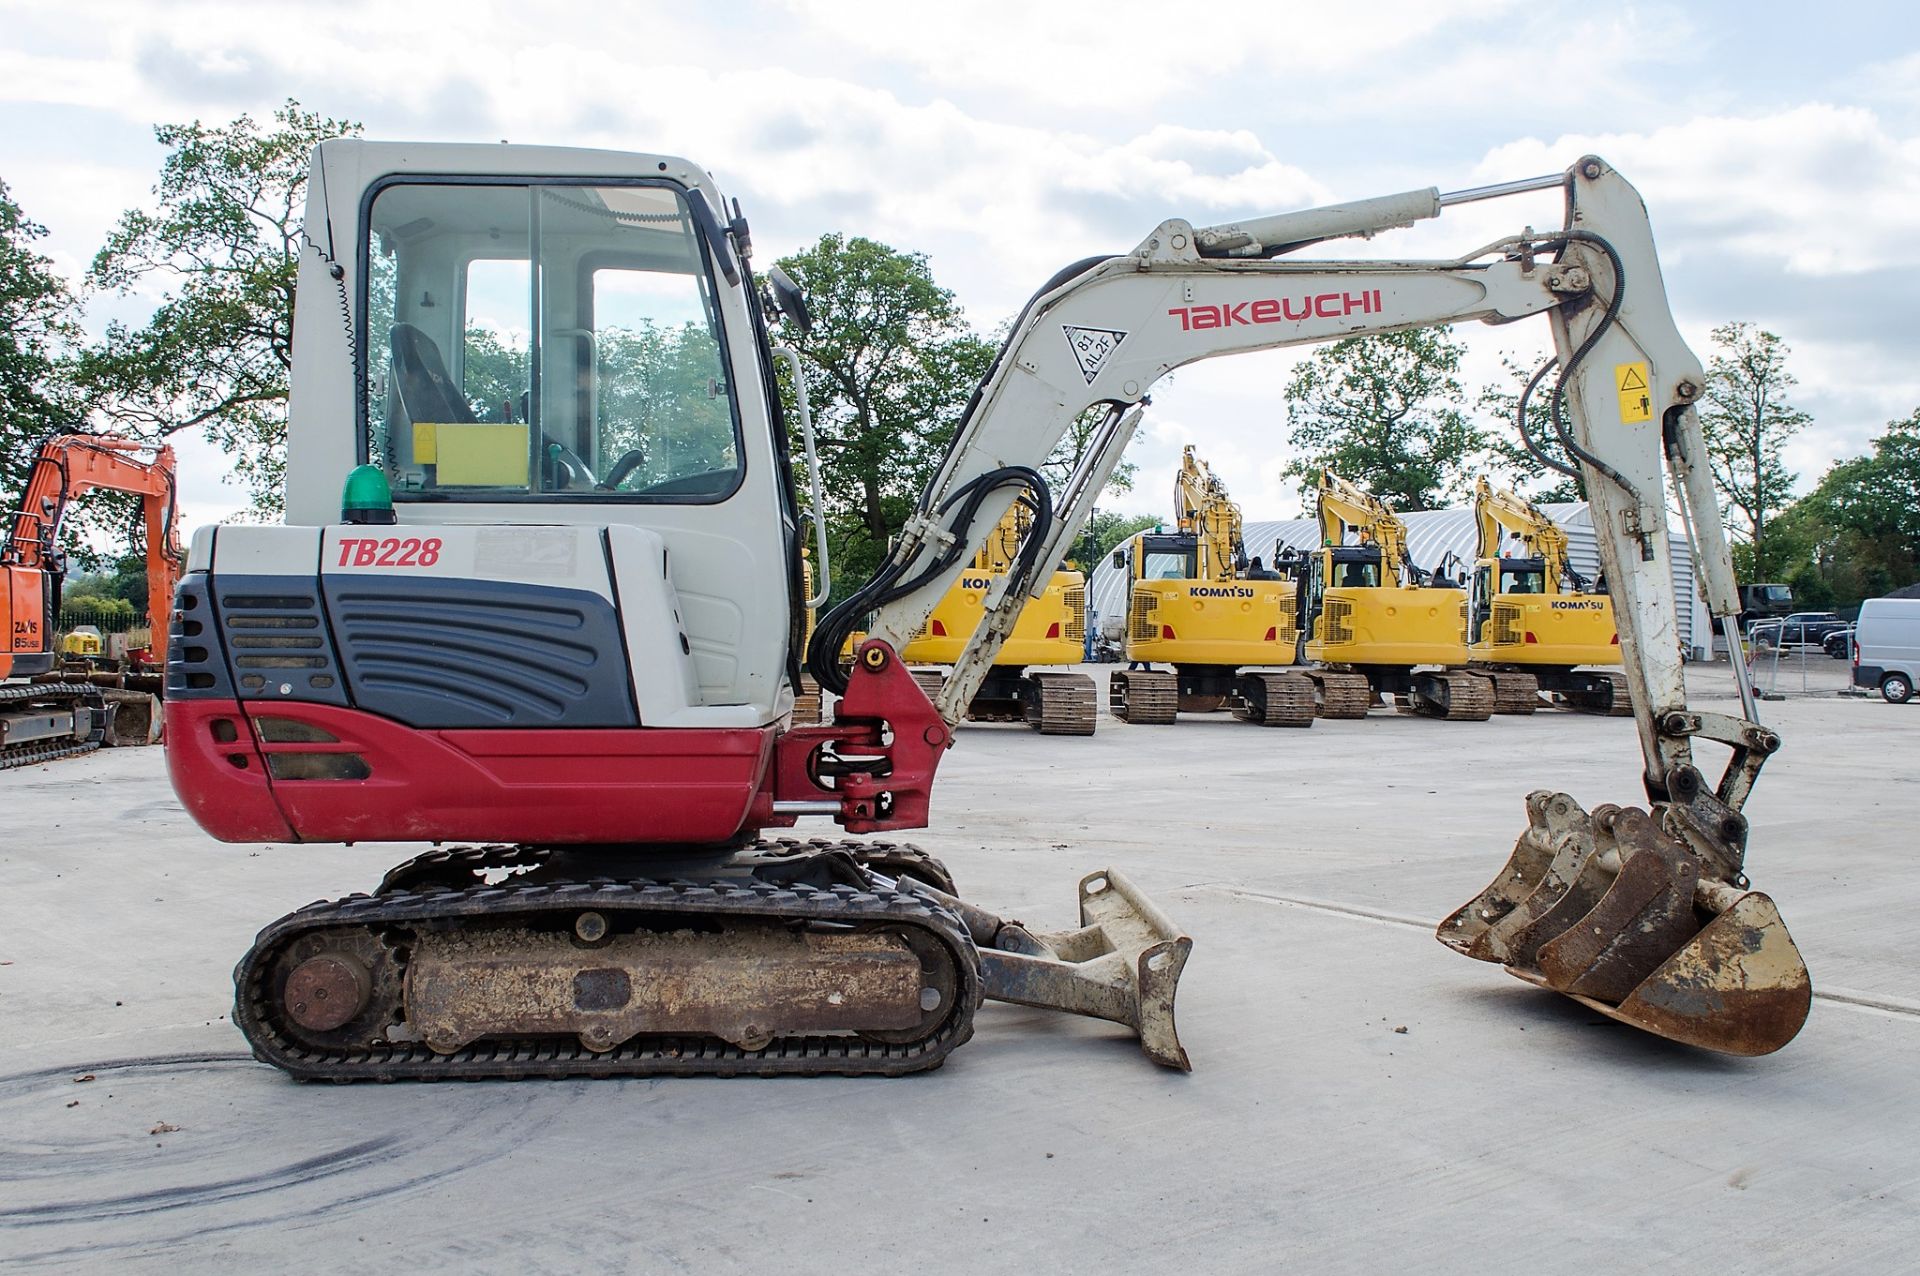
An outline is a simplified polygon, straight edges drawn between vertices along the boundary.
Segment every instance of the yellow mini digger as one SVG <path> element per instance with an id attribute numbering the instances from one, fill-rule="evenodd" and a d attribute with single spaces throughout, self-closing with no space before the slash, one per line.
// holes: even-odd
<path id="1" fill-rule="evenodd" d="M 1112 559 L 1115 566 L 1128 571 L 1127 669 L 1110 675 L 1110 709 L 1116 717 L 1135 724 L 1174 723 L 1178 713 L 1208 713 L 1230 705 L 1234 718 L 1262 725 L 1310 727 L 1314 717 L 1314 684 L 1285 668 L 1293 663 L 1296 636 L 1294 583 L 1245 553 L 1242 514 L 1222 483 L 1188 445 L 1175 479 L 1176 530 L 1136 534 Z"/>
<path id="2" fill-rule="evenodd" d="M 1549 703 L 1584 712 L 1630 716 L 1632 711 L 1626 677 L 1604 668 L 1621 664 L 1619 638 L 1610 597 L 1571 570 L 1565 533 L 1546 514 L 1508 489 L 1495 489 L 1483 475 L 1476 482 L 1475 506 L 1477 549 L 1471 586 L 1468 630 L 1469 670 L 1490 680 L 1496 714 L 1531 714 L 1541 703 L 1541 692 L 1551 697 Z"/>

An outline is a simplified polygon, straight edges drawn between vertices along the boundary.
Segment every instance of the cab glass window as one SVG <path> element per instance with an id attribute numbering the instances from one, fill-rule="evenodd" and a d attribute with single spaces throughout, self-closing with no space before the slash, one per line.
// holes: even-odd
<path id="1" fill-rule="evenodd" d="M 463 184 L 402 182 L 381 188 L 373 198 L 366 265 L 365 444 L 368 459 L 386 469 L 397 499 L 586 499 L 690 502 L 722 499 L 739 483 L 741 446 L 714 285 L 706 252 L 681 192 L 663 185 Z"/>
<path id="2" fill-rule="evenodd" d="M 1193 554 L 1176 551 L 1151 551 L 1144 554 L 1142 578 L 1147 579 L 1191 579 L 1195 575 Z"/>

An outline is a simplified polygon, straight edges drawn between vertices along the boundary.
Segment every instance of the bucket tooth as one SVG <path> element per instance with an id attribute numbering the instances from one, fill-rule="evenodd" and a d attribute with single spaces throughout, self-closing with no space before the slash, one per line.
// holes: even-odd
<path id="1" fill-rule="evenodd" d="M 1777 1051 L 1796 1035 L 1810 1009 L 1811 987 L 1804 963 L 1773 902 L 1764 894 L 1744 891 L 1704 873 L 1702 855 L 1663 828 L 1655 812 L 1602 805 L 1588 815 L 1567 795 L 1538 791 L 1528 797 L 1529 823 L 1498 879 L 1439 925 L 1437 939 L 1465 955 L 1500 963 L 1521 979 L 1565 994 L 1602 1014 L 1684 1044 L 1744 1056 Z"/>

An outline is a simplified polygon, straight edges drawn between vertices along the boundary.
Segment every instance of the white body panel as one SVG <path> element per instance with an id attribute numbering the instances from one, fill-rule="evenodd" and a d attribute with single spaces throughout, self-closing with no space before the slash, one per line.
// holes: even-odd
<path id="1" fill-rule="evenodd" d="M 772 416 L 759 373 L 763 360 L 747 313 L 744 289 L 713 274 L 733 377 L 729 386 L 741 425 L 741 483 L 727 499 L 710 504 L 622 503 L 617 501 L 395 502 L 400 537 L 463 525 L 498 528 L 518 524 L 576 525 L 585 539 L 610 526 L 643 527 L 663 540 L 698 683 L 693 703 L 741 708 L 734 716 L 760 725 L 777 719 L 792 702 L 786 683 L 789 589 L 784 497 L 768 423 Z M 287 524 L 317 526 L 338 523 L 342 481 L 362 459 L 357 430 L 355 364 L 344 316 L 359 312 L 363 194 L 382 178 L 435 175 L 665 179 L 702 194 L 716 211 L 726 206 L 709 176 L 687 161 L 673 157 L 567 148 L 366 142 L 346 139 L 324 142 L 315 152 L 299 278 L 297 327 L 300 334 L 291 386 L 286 503 Z M 442 324 L 432 310 L 415 310 L 419 298 L 401 298 L 398 319 Z M 225 535 L 243 540 L 273 529 L 229 528 Z"/>

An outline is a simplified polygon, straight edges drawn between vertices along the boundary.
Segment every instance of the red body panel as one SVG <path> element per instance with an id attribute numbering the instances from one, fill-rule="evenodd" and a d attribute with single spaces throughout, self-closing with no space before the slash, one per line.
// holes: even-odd
<path id="1" fill-rule="evenodd" d="M 854 833 L 925 826 L 933 776 L 952 735 L 906 667 L 884 642 L 864 643 L 833 725 L 781 731 L 777 726 L 737 728 L 420 729 L 360 710 L 306 702 L 170 697 L 165 704 L 169 772 L 176 792 L 200 826 L 222 841 L 483 841 L 546 844 L 589 843 L 719 845 L 761 828 L 792 825 L 794 817 L 775 815 L 775 801 L 837 799 L 837 821 Z M 359 778 L 287 778 L 328 768 L 341 763 Z"/>
<path id="2" fill-rule="evenodd" d="M 296 840 L 272 796 L 263 762 L 252 739 L 247 722 L 237 702 L 229 700 L 168 700 L 164 701 L 166 762 L 173 789 L 187 811 L 203 829 L 224 842 Z"/>
<path id="3" fill-rule="evenodd" d="M 235 701 L 169 700 L 166 707 L 170 770 L 175 789 L 201 826 L 221 840 L 390 841 L 480 840 L 537 843 L 722 843 L 741 832 L 758 791 L 769 781 L 775 733 L 773 727 L 735 729 L 419 730 L 357 710 L 307 703 L 250 704 L 252 723 Z M 370 774 L 361 779 L 270 779 L 264 754 L 357 754 Z M 259 719 L 289 720 L 326 732 L 335 742 L 270 742 L 260 739 Z M 240 740 L 222 744 L 212 733 L 219 721 L 242 724 Z"/>

